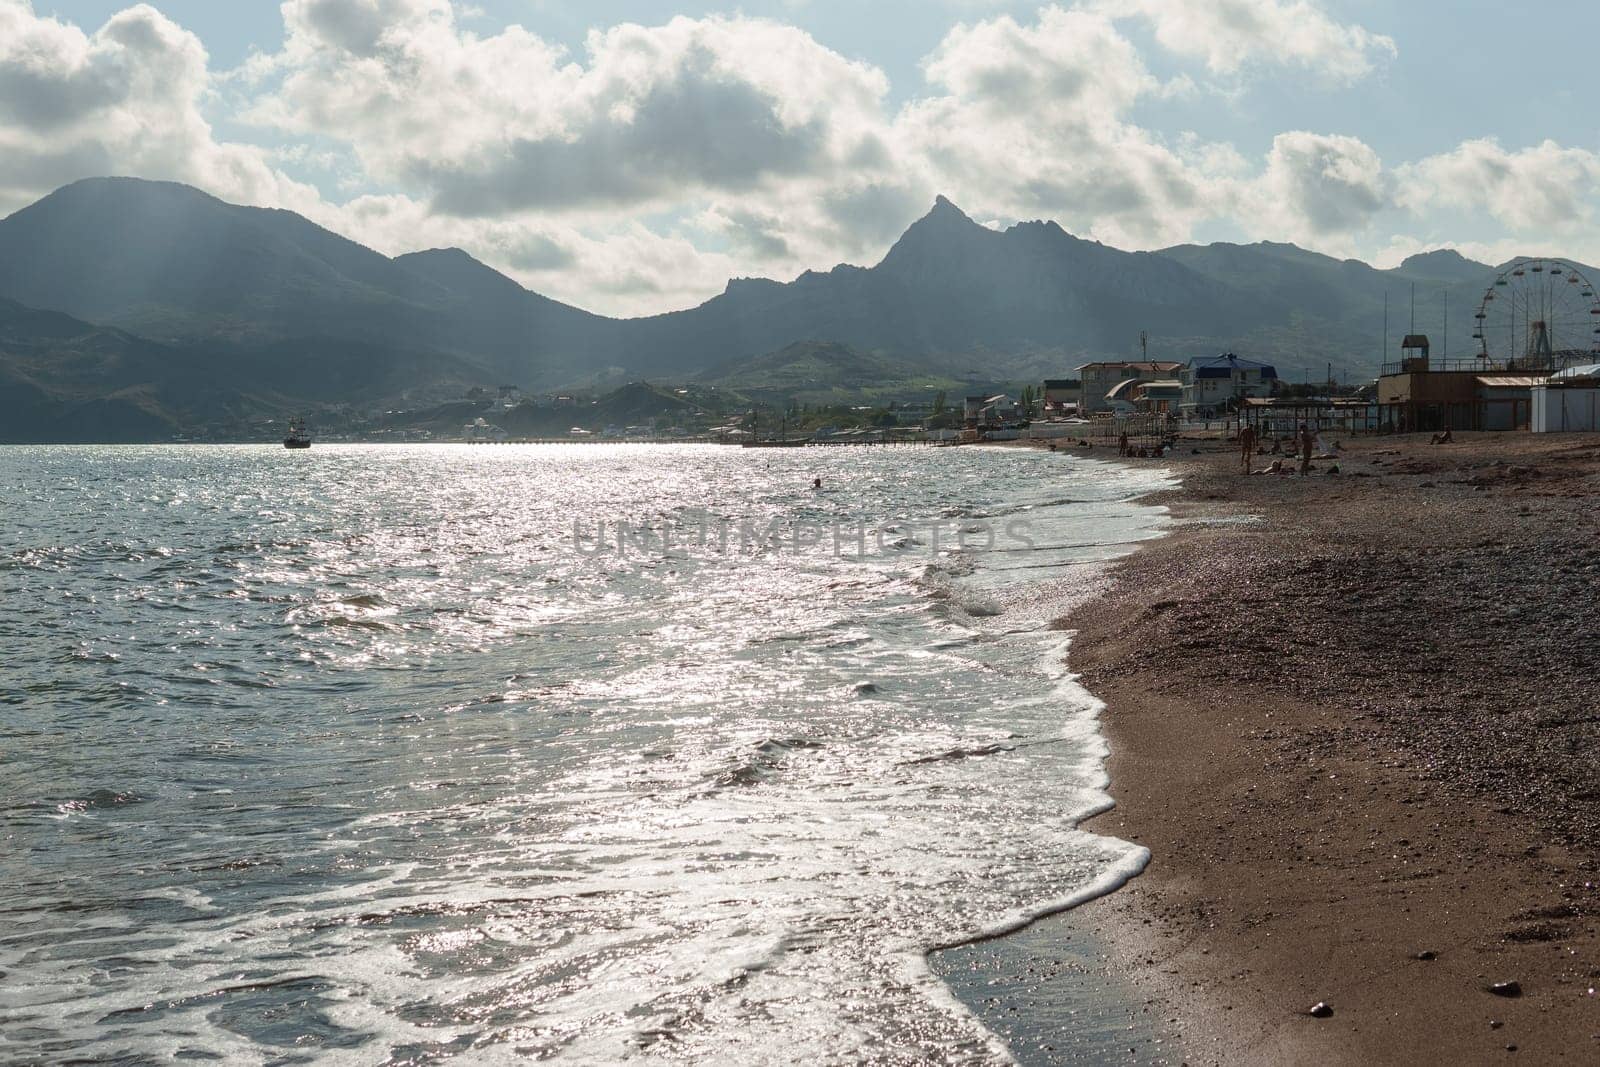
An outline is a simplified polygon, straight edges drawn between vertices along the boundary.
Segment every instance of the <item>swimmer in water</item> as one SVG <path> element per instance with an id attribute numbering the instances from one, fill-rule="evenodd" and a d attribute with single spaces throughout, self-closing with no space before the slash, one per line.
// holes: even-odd
<path id="1" fill-rule="evenodd" d="M 822 481 L 820 477 L 818 477 L 813 480 L 812 488 L 819 491 L 822 487 Z"/>

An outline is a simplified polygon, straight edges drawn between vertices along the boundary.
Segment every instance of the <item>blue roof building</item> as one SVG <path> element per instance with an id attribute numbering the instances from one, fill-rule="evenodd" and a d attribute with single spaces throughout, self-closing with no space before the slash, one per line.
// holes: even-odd
<path id="1" fill-rule="evenodd" d="M 1180 374 L 1183 385 L 1182 413 L 1189 416 L 1209 417 L 1221 414 L 1232 400 L 1248 397 L 1268 397 L 1275 391 L 1278 378 L 1275 366 L 1264 362 L 1242 358 L 1230 352 L 1214 356 L 1192 358 Z"/>

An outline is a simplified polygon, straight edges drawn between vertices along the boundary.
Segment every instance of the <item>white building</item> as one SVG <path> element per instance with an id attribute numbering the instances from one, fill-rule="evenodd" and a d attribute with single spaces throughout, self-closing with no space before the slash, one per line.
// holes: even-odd
<path id="1" fill-rule="evenodd" d="M 1274 365 L 1241 358 L 1229 352 L 1217 356 L 1193 358 L 1179 373 L 1183 388 L 1180 409 L 1184 416 L 1206 418 L 1219 416 L 1227 409 L 1230 402 L 1255 397 L 1269 397 L 1276 391 L 1278 379 Z"/>
<path id="2" fill-rule="evenodd" d="M 1531 387 L 1531 415 L 1529 428 L 1534 432 L 1600 432 L 1600 380 L 1591 379 L 1571 379 L 1572 385 L 1558 384 L 1554 379 L 1548 384 L 1538 384 Z"/>

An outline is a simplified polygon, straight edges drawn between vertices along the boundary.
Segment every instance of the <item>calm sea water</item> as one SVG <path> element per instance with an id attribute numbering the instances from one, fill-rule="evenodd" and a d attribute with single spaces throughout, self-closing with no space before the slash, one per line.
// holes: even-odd
<path id="1" fill-rule="evenodd" d="M 926 950 L 998 930 L 1116 883 L 1143 864 L 1142 849 L 1074 829 L 1105 801 L 1094 702 L 1063 672 L 1061 635 L 1044 624 L 1094 587 L 1101 562 L 1159 531 L 1161 512 L 1133 501 L 1164 476 L 1019 449 L 756 450 L 614 446 L 254 448 L 0 448 L 0 1060 L 471 1062 L 550 1057 L 572 1062 L 992 1061 L 1006 1054 L 927 970 Z M 615 552 L 616 524 L 679 534 L 670 546 L 639 535 Z M 732 537 L 685 543 L 684 531 L 725 522 Z"/>

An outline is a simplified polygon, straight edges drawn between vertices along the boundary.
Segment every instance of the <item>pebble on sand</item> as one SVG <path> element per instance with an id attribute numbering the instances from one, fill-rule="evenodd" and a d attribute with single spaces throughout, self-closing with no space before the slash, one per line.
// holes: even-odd
<path id="1" fill-rule="evenodd" d="M 1323 1019 L 1332 1017 L 1334 1013 L 1332 1007 L 1326 1002 L 1319 1001 L 1309 1009 L 1308 1014 L 1315 1018 Z"/>
<path id="2" fill-rule="evenodd" d="M 1499 982 L 1491 984 L 1488 991 L 1497 996 L 1512 998 L 1522 996 L 1522 990 L 1518 981 Z"/>

